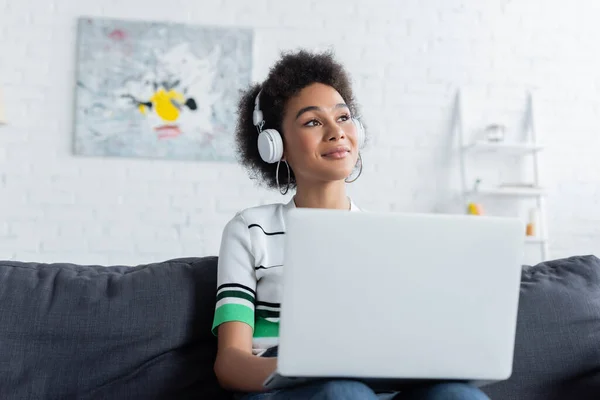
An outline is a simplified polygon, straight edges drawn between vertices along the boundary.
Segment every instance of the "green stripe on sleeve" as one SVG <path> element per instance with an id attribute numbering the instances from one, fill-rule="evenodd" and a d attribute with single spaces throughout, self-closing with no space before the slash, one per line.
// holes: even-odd
<path id="1" fill-rule="evenodd" d="M 253 330 L 254 328 L 254 310 L 247 306 L 239 304 L 224 304 L 216 309 L 213 322 L 212 331 L 213 335 L 217 336 L 217 329 L 222 323 L 236 321 L 242 322 L 250 325 Z"/>
<path id="2" fill-rule="evenodd" d="M 268 337 L 279 337 L 279 323 L 269 321 L 259 317 L 256 321 L 256 324 L 253 337 L 257 338 Z"/>
<path id="3" fill-rule="evenodd" d="M 231 297 L 235 297 L 245 299 L 251 302 L 252 304 L 255 301 L 253 296 L 245 292 L 234 290 L 228 290 L 220 292 L 217 296 L 216 301 L 218 301 L 224 298 Z"/>

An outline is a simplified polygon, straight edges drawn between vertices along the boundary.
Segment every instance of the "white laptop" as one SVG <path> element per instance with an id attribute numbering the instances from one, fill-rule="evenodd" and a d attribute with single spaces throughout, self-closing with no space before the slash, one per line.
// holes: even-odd
<path id="1" fill-rule="evenodd" d="M 297 208 L 289 211 L 286 224 L 284 272 L 277 371 L 264 382 L 266 388 L 275 389 L 316 379 L 350 378 L 370 382 L 376 387 L 391 389 L 429 381 L 448 380 L 465 381 L 480 385 L 508 378 L 512 372 L 513 356 L 525 229 L 524 225 L 519 219 L 460 215 L 380 213 Z"/>

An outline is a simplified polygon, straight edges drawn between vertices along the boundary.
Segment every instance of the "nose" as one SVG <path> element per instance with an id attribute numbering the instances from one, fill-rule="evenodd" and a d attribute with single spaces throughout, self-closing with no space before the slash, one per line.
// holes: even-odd
<path id="1" fill-rule="evenodd" d="M 337 141 L 344 138 L 345 137 L 345 133 L 342 127 L 337 124 L 332 124 L 329 126 L 331 126 L 327 133 L 327 140 L 330 141 Z"/>

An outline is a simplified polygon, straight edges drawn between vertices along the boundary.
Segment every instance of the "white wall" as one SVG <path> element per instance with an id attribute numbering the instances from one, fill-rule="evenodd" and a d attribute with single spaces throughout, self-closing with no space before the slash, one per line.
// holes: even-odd
<path id="1" fill-rule="evenodd" d="M 236 210 L 262 202 L 279 200 L 279 195 L 255 187 L 241 168 L 231 164 L 77 157 L 71 154 L 75 67 L 76 18 L 81 15 L 227 26 L 242 26 L 255 28 L 255 79 L 262 79 L 281 49 L 333 47 L 353 75 L 365 120 L 373 134 L 370 148 L 363 156 L 367 168 L 351 192 L 358 204 L 369 209 L 407 211 L 457 211 L 459 178 L 450 124 L 455 93 L 460 86 L 473 95 L 468 113 L 482 120 L 478 107 L 499 105 L 491 110 L 498 115 L 514 117 L 523 111 L 521 97 L 526 89 L 536 90 L 537 128 L 548 148 L 544 154 L 544 184 L 548 189 L 549 231 L 553 258 L 577 254 L 600 253 L 600 137 L 599 124 L 600 54 L 597 50 L 600 10 L 595 0 L 563 2 L 542 0 L 514 1 L 487 0 L 320 1 L 232 0 L 197 1 L 111 0 L 0 0 L 0 85 L 4 88 L 8 125 L 0 128 L 0 259 L 102 263 L 138 263 L 182 256 L 198 256 L 217 253 L 222 227 Z"/>

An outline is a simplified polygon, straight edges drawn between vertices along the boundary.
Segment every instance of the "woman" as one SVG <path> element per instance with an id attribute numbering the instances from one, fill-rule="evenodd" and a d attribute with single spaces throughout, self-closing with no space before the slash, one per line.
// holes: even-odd
<path id="1" fill-rule="evenodd" d="M 377 394 L 364 384 L 348 380 L 332 381 L 266 393 L 261 383 L 276 369 L 276 357 L 271 357 L 272 349 L 277 345 L 283 252 L 284 220 L 287 211 L 295 207 L 359 210 L 346 193 L 346 184 L 356 179 L 363 167 L 359 152 L 365 133 L 359 121 L 353 118 L 357 112 L 349 79 L 342 66 L 327 53 L 322 54 L 300 51 L 282 57 L 272 68 L 264 83 L 250 88 L 241 98 L 236 133 L 238 149 L 244 166 L 267 186 L 278 190 L 283 194 L 295 189 L 294 198 L 288 204 L 272 204 L 250 208 L 237 213 L 224 229 L 219 257 L 217 302 L 212 332 L 218 336 L 218 352 L 215 364 L 215 372 L 220 383 L 224 388 L 240 393 L 247 399 L 374 399 L 382 398 L 418 399 L 488 399 L 483 393 L 471 386 L 455 383 L 439 384 L 412 392 L 393 394 Z"/>

